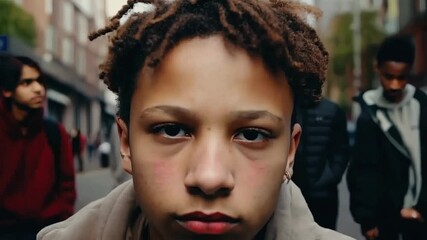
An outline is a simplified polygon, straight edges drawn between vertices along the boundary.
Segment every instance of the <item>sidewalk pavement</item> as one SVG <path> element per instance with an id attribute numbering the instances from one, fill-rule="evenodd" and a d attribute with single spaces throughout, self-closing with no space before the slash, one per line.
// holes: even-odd
<path id="1" fill-rule="evenodd" d="M 76 211 L 80 209 L 89 203 L 105 196 L 112 190 L 115 185 L 115 182 L 111 175 L 110 169 L 106 168 L 107 169 L 96 169 L 79 173 L 78 173 L 76 177 L 77 197 L 76 206 L 75 204 Z"/>

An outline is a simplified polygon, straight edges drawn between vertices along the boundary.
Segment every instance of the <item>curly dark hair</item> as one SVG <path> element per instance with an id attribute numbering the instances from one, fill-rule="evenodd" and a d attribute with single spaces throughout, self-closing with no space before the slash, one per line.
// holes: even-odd
<path id="1" fill-rule="evenodd" d="M 107 26 L 91 34 L 88 39 L 93 40 L 108 33 L 114 32 L 109 49 L 108 57 L 100 67 L 100 77 L 112 91 L 118 95 L 118 114 L 125 122 L 129 123 L 130 103 L 137 77 L 143 67 L 156 67 L 168 51 L 184 39 L 221 35 L 229 42 L 246 50 L 252 55 L 261 57 L 272 72 L 283 70 L 293 90 L 296 101 L 309 104 L 320 99 L 328 61 L 328 55 L 315 30 L 305 22 L 304 17 L 308 14 L 320 15 L 316 8 L 291 1 L 269 0 L 139 0 L 128 0 L 127 4 L 112 18 Z M 120 18 L 131 10 L 137 2 L 153 4 L 154 9 L 143 13 L 133 13 L 124 24 L 120 26 Z"/>
<path id="2" fill-rule="evenodd" d="M 391 61 L 402 62 L 407 64 L 412 68 L 415 58 L 415 47 L 413 41 L 410 36 L 402 35 L 393 35 L 384 39 L 380 45 L 377 54 L 376 58 L 378 66 L 382 66 L 386 62 Z"/>

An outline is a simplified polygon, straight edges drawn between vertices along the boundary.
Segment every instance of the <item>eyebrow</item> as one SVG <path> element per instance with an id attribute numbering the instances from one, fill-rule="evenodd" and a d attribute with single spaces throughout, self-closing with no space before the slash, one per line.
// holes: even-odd
<path id="1" fill-rule="evenodd" d="M 251 120 L 266 118 L 270 119 L 277 122 L 282 123 L 284 120 L 280 117 L 268 111 L 262 111 L 264 110 L 258 111 L 253 111 L 250 110 L 246 111 L 237 111 L 232 114 L 233 116 L 234 117 L 242 119 Z"/>
<path id="2" fill-rule="evenodd" d="M 409 76 L 409 74 L 399 74 L 401 75 L 396 74 L 396 75 L 391 73 L 385 72 L 381 73 L 387 78 L 391 77 L 393 78 L 397 78 L 399 79 L 404 78 Z"/>
<path id="3" fill-rule="evenodd" d="M 194 118 L 194 114 L 189 110 L 188 109 L 177 106 L 167 105 L 158 105 L 160 106 L 156 106 L 148 108 L 142 111 L 139 118 L 142 119 L 146 118 L 149 115 L 161 112 L 165 113 L 169 115 L 187 119 L 192 118 Z"/>
<path id="4" fill-rule="evenodd" d="M 29 81 L 37 81 L 41 80 L 41 77 L 33 78 L 27 77 L 29 78 L 22 78 L 18 81 L 20 82 Z"/>
<path id="5" fill-rule="evenodd" d="M 188 119 L 195 119 L 195 114 L 189 110 L 185 108 L 177 106 L 169 105 L 161 105 L 157 106 L 151 107 L 142 111 L 139 118 L 142 119 L 146 118 L 149 115 L 154 114 L 158 112 L 162 112 L 172 116 L 175 116 L 179 118 Z M 268 111 L 262 110 L 248 110 L 246 111 L 235 111 L 230 114 L 232 118 L 238 119 L 253 120 L 265 118 L 270 119 L 276 122 L 283 123 L 284 119 Z"/>

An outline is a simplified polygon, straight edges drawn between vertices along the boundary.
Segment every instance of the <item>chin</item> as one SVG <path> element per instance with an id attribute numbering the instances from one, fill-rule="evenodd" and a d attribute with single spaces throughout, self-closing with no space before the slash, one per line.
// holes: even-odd
<path id="1" fill-rule="evenodd" d="M 34 111 L 38 111 L 42 109 L 43 109 L 43 105 L 39 105 L 41 106 L 31 106 L 30 109 Z"/>

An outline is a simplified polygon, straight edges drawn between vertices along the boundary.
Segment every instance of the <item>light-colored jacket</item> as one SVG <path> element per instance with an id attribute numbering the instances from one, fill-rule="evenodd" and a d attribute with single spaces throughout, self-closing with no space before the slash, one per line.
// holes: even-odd
<path id="1" fill-rule="evenodd" d="M 135 195 L 132 181 L 130 180 L 119 186 L 104 198 L 100 199 L 89 204 L 67 220 L 47 227 L 41 230 L 36 238 L 39 240 L 81 240 L 96 239 L 109 240 L 132 239 L 141 239 L 141 231 L 135 231 L 133 225 L 140 225 L 143 218 L 139 217 L 130 220 L 137 210 L 135 202 Z M 266 234 L 265 240 L 349 240 L 353 239 L 331 230 L 326 229 L 321 227 L 316 224 L 298 187 L 292 183 L 282 185 L 282 187 L 279 201 L 273 217 L 268 224 Z"/>

